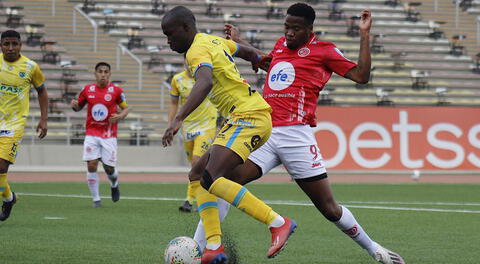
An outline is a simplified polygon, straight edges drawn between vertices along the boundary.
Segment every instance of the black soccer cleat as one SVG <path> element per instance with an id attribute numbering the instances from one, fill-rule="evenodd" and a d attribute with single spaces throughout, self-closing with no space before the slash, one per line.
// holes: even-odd
<path id="1" fill-rule="evenodd" d="M 119 201 L 120 199 L 120 194 L 119 187 L 118 185 L 115 187 L 111 187 L 111 193 L 112 201 L 115 202 Z"/>
<path id="2" fill-rule="evenodd" d="M 190 204 L 190 203 L 188 200 L 186 201 L 180 206 L 179 205 L 179 210 L 183 212 L 191 212 L 192 210 L 192 204 Z"/>
<path id="3" fill-rule="evenodd" d="M 9 217 L 13 206 L 16 202 L 17 201 L 17 197 L 15 193 L 13 192 L 12 191 L 13 200 L 9 202 L 4 201 L 2 206 L 2 210 L 0 214 L 0 221 L 4 221 Z"/>

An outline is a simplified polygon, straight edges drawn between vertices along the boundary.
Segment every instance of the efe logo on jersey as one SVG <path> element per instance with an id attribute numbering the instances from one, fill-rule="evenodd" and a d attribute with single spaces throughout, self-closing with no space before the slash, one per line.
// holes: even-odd
<path id="1" fill-rule="evenodd" d="M 106 119 L 108 115 L 108 110 L 106 106 L 102 104 L 97 104 L 93 106 L 91 112 L 92 110 L 92 116 L 95 121 L 102 121 Z"/>
<path id="2" fill-rule="evenodd" d="M 288 87 L 294 82 L 295 78 L 295 70 L 292 64 L 288 62 L 280 62 L 273 66 L 271 70 L 270 71 L 268 78 L 268 83 L 269 87 L 273 90 L 282 90 Z"/>

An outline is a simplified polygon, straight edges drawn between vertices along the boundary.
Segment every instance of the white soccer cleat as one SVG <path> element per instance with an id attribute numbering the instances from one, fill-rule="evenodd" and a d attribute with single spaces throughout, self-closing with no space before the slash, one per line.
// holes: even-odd
<path id="1" fill-rule="evenodd" d="M 386 264 L 405 264 L 404 260 L 403 259 L 399 254 L 382 247 L 383 246 L 379 246 L 374 255 L 375 260 L 381 263 Z"/>

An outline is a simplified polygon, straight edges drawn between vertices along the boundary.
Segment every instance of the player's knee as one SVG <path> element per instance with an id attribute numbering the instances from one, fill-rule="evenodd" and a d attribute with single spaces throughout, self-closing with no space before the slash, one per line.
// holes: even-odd
<path id="1" fill-rule="evenodd" d="M 332 222 L 336 222 L 336 221 L 340 220 L 340 219 L 342 215 L 342 210 L 340 206 L 333 200 L 328 202 L 327 202 L 322 213 L 326 219 L 327 219 Z"/>
<path id="2" fill-rule="evenodd" d="M 113 167 L 105 165 L 104 168 L 106 174 L 109 175 L 113 175 L 115 172 L 115 167 Z"/>
<path id="3" fill-rule="evenodd" d="M 189 179 L 190 182 L 194 181 L 198 181 L 201 180 L 202 176 L 202 174 L 197 171 L 193 170 L 191 170 L 188 175 Z"/>
<path id="4" fill-rule="evenodd" d="M 204 170 L 202 174 L 201 180 L 201 184 L 204 189 L 209 190 L 211 186 L 213 183 L 213 179 L 210 174 L 209 174 L 207 170 Z"/>

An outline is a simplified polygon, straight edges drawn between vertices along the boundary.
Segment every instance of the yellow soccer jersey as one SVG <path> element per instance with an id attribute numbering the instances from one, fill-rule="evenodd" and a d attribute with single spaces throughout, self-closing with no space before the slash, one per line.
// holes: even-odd
<path id="1" fill-rule="evenodd" d="M 186 141 L 192 139 L 199 133 L 204 133 L 205 131 L 216 127 L 217 110 L 209 100 L 205 99 L 183 122 L 183 130 Z M 172 79 L 171 84 L 170 95 L 179 98 L 179 107 L 183 106 L 187 100 L 194 85 L 194 80 L 188 75 L 186 71 L 176 74 Z"/>
<path id="2" fill-rule="evenodd" d="M 0 56 L 0 130 L 5 131 L 12 131 L 23 130 L 29 111 L 29 93 L 32 86 L 37 89 L 43 87 L 45 80 L 45 78 L 37 63 L 24 56 L 22 56 L 16 61 L 12 63 L 5 61 L 2 53 Z"/>
<path id="3" fill-rule="evenodd" d="M 233 56 L 237 50 L 237 44 L 233 41 L 212 35 L 201 33 L 197 33 L 193 42 L 186 55 L 188 65 L 191 72 L 195 73 L 198 68 L 202 66 L 207 66 L 212 68 L 213 80 L 213 87 L 209 94 L 209 99 L 223 116 L 227 118 L 233 113 L 238 113 L 266 109 L 270 111 L 270 107 L 258 92 L 252 91 L 247 83 L 240 75 L 236 67 Z"/>

